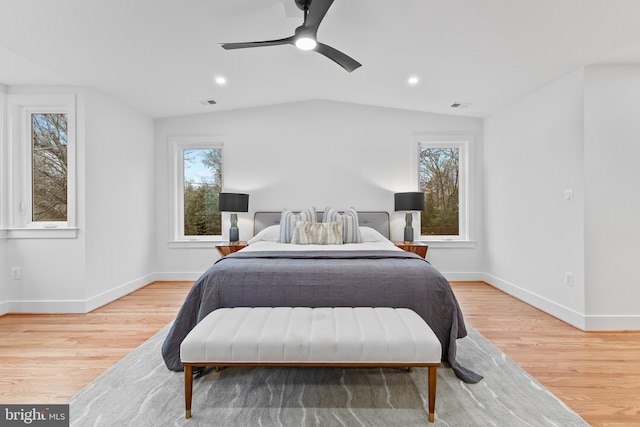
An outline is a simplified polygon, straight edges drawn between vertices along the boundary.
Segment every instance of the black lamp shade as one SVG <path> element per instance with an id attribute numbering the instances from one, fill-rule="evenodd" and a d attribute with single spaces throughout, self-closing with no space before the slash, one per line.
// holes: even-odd
<path id="1" fill-rule="evenodd" d="M 220 192 L 219 195 L 219 211 L 230 212 L 248 212 L 248 207 L 249 195 L 241 193 L 224 193 Z"/>
<path id="2" fill-rule="evenodd" d="M 404 192 L 402 193 L 395 193 L 394 197 L 395 203 L 395 211 L 424 211 L 424 193 L 420 192 Z"/>

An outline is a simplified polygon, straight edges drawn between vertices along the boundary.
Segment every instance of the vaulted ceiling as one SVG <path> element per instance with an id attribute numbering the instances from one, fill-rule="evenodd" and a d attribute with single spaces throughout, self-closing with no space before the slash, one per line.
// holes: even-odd
<path id="1" fill-rule="evenodd" d="M 640 0 L 335 0 L 318 30 L 318 39 L 364 64 L 350 74 L 318 53 L 301 51 L 290 45 L 226 51 L 218 43 L 277 39 L 291 35 L 304 18 L 291 0 L 0 0 L 0 83 L 9 87 L 25 85 L 75 85 L 92 87 L 154 118 L 275 104 L 312 99 L 321 99 L 479 117 L 492 113 L 536 89 L 584 65 L 599 63 L 640 63 Z M 466 109 L 451 109 L 453 103 L 471 103 Z M 413 75 L 420 80 L 413 86 L 406 82 Z M 216 105 L 201 105 L 201 101 L 215 99 Z M 214 81 L 220 76 L 227 78 L 223 86 Z"/>

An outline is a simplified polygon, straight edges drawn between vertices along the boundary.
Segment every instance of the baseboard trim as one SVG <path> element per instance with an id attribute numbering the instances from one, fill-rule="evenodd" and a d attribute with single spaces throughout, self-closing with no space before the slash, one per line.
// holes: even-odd
<path id="1" fill-rule="evenodd" d="M 10 312 L 8 302 L 5 301 L 0 303 L 0 316 L 3 315 L 7 314 Z"/>
<path id="2" fill-rule="evenodd" d="M 152 282 L 157 280 L 154 272 L 116 287 L 110 290 L 84 300 L 10 300 L 0 305 L 0 314 L 19 313 L 60 314 L 82 314 L 87 313 L 116 300 Z"/>
<path id="3" fill-rule="evenodd" d="M 586 331 L 636 331 L 640 330 L 640 315 L 586 315 Z"/>
<path id="4" fill-rule="evenodd" d="M 586 323 L 584 315 L 541 296 L 519 287 L 516 285 L 484 272 L 484 281 L 494 287 L 501 290 L 510 295 L 559 319 L 581 330 L 586 330 Z"/>
<path id="5" fill-rule="evenodd" d="M 157 280 L 157 273 L 151 273 L 126 283 L 85 300 L 85 306 L 84 308 L 85 312 L 89 312 L 109 303 L 153 282 Z"/>
<path id="6" fill-rule="evenodd" d="M 10 300 L 7 302 L 9 311 L 7 313 L 51 314 L 83 314 L 87 312 L 85 309 L 86 302 L 82 300 Z"/>

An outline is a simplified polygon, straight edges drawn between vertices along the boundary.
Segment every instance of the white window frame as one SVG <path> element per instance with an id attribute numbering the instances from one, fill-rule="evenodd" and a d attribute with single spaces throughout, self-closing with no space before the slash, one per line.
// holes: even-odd
<path id="1" fill-rule="evenodd" d="M 414 173 L 417 188 L 420 188 L 419 167 L 420 158 L 419 153 L 422 148 L 459 148 L 459 235 L 453 235 L 429 236 L 421 235 L 418 240 L 428 242 L 431 247 L 447 247 L 451 246 L 464 247 L 475 247 L 474 237 L 475 233 L 474 205 L 473 201 L 475 189 L 474 182 L 471 178 L 474 174 L 474 136 L 465 134 L 414 133 L 412 139 L 414 144 L 413 157 Z"/>
<path id="2" fill-rule="evenodd" d="M 211 136 L 204 137 L 168 137 L 170 154 L 169 154 L 172 185 L 172 201 L 171 218 L 170 222 L 171 226 L 170 247 L 198 247 L 209 246 L 213 242 L 222 242 L 222 235 L 192 236 L 184 236 L 184 151 L 191 149 L 218 149 L 222 150 L 222 178 L 224 182 L 224 143 L 219 137 Z"/>
<path id="3" fill-rule="evenodd" d="M 7 157 L 10 161 L 8 167 L 9 174 L 8 192 L 9 200 L 7 238 L 77 238 L 77 230 L 76 168 L 76 138 L 77 116 L 76 96 L 64 94 L 54 95 L 34 95 L 9 94 L 7 98 L 8 124 L 8 152 Z M 31 117 L 32 113 L 62 113 L 67 115 L 67 221 L 33 221 L 32 216 L 32 175 L 32 152 Z"/>
<path id="4" fill-rule="evenodd" d="M 8 150 L 7 146 L 5 129 L 6 129 L 6 113 L 7 98 L 6 94 L 7 90 L 6 86 L 0 84 L 0 239 L 5 239 L 7 236 L 7 227 L 8 217 L 7 206 L 9 201 L 8 196 L 9 192 L 7 184 L 8 180 L 8 169 L 10 162 L 7 157 Z"/>

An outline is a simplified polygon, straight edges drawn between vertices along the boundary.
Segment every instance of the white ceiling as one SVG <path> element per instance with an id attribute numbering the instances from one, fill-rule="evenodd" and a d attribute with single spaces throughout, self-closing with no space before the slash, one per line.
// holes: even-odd
<path id="1" fill-rule="evenodd" d="M 479 117 L 490 114 L 549 82 L 584 65 L 602 62 L 640 62 L 640 0 L 336 0 L 319 28 L 318 40 L 346 53 L 364 65 L 350 74 L 320 54 L 300 51 L 291 45 L 226 51 L 218 43 L 267 40 L 291 36 L 303 17 L 290 0 L 0 0 L 0 83 L 7 86 L 55 84 L 89 86 L 99 90 L 154 118 L 249 107 L 312 99 L 321 99 Z M 472 103 L 468 109 L 456 110 L 449 107 L 454 102 Z M 405 80 L 413 74 L 421 79 L 417 86 L 409 86 Z M 229 80 L 225 86 L 215 85 L 214 78 L 220 74 Z M 199 100 L 216 99 L 217 105 L 201 105 Z"/>

